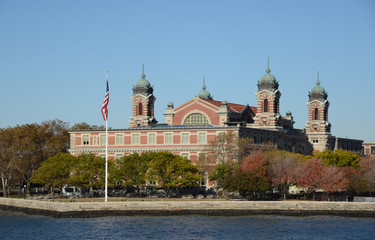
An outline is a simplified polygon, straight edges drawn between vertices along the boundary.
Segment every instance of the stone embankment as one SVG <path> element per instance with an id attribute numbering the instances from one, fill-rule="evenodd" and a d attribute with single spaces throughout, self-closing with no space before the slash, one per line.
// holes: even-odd
<path id="1" fill-rule="evenodd" d="M 218 201 L 202 201 L 198 200 L 186 201 L 143 201 L 103 202 L 66 202 L 30 200 L 7 198 L 0 198 L 0 209 L 20 211 L 30 214 L 36 214 L 57 217 L 90 217 L 113 216 L 142 215 L 183 215 L 187 214 L 210 215 L 226 215 L 230 216 L 249 215 L 265 215 L 263 214 L 282 215 L 305 216 L 312 215 L 336 215 L 356 217 L 375 217 L 375 203 L 357 202 L 324 202 L 302 201 L 232 201 L 228 200 Z"/>

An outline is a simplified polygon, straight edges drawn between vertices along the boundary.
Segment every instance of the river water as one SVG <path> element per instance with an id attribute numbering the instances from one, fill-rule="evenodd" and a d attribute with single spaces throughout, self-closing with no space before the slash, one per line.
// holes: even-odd
<path id="1" fill-rule="evenodd" d="M 375 218 L 356 218 L 333 216 L 319 216 L 297 217 L 268 215 L 232 217 L 224 216 L 165 216 L 161 217 L 143 216 L 87 218 L 65 218 L 65 219 L 28 215 L 21 213 L 0 211 L 0 239 L 127 239 L 375 239 Z"/>

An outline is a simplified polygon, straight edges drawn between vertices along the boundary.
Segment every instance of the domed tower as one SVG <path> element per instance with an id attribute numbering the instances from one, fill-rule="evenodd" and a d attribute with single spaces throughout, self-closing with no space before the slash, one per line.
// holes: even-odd
<path id="1" fill-rule="evenodd" d="M 316 84 L 309 93 L 309 101 L 307 102 L 308 110 L 308 121 L 306 125 L 306 132 L 309 138 L 310 143 L 312 144 L 315 150 L 323 151 L 330 148 L 329 138 L 331 137 L 331 125 L 328 121 L 328 113 L 329 103 L 327 99 L 328 95 L 324 88 L 320 86 L 319 75 L 319 71 L 317 74 L 317 80 Z"/>
<path id="2" fill-rule="evenodd" d="M 129 127 L 146 126 L 152 124 L 156 124 L 157 122 L 154 116 L 154 103 L 156 99 L 153 94 L 153 88 L 148 80 L 145 80 L 146 76 L 144 73 L 144 65 L 142 65 L 142 70 L 141 79 L 137 81 L 136 85 L 133 88 L 133 96 L 131 97 L 132 105 L 132 116 L 129 122 Z"/>
<path id="3" fill-rule="evenodd" d="M 207 99 L 212 100 L 213 98 L 210 93 L 206 90 L 205 81 L 205 77 L 203 77 L 203 83 L 202 90 L 198 93 L 198 97 L 202 99 Z"/>
<path id="4" fill-rule="evenodd" d="M 257 112 L 254 121 L 255 127 L 274 129 L 281 128 L 279 121 L 280 117 L 279 108 L 279 102 L 281 95 L 280 91 L 278 90 L 279 84 L 274 75 L 270 74 L 271 71 L 269 67 L 269 59 L 268 57 L 267 65 L 266 74 L 263 75 L 260 81 L 258 81 L 258 91 L 256 92 L 257 102 Z"/>

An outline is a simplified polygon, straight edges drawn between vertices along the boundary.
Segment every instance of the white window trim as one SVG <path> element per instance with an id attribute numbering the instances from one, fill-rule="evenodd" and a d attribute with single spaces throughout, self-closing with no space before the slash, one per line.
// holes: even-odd
<path id="1" fill-rule="evenodd" d="M 173 133 L 171 132 L 165 132 L 164 135 L 164 144 L 173 144 Z M 167 134 L 171 134 L 170 135 L 171 142 L 169 143 L 166 142 L 166 138 L 167 140 L 166 136 Z"/>
<path id="2" fill-rule="evenodd" d="M 147 140 L 147 144 L 152 145 L 156 145 L 157 143 L 157 139 L 156 141 L 157 137 L 157 134 L 154 132 L 150 132 L 149 134 L 148 132 Z M 154 135 L 154 143 L 150 143 L 150 135 Z"/>
<path id="3" fill-rule="evenodd" d="M 131 136 L 131 144 L 134 145 L 139 145 L 140 143 L 140 133 L 133 133 Z M 134 143 L 134 137 L 137 136 L 138 136 L 138 143 Z"/>
<path id="4" fill-rule="evenodd" d="M 181 140 L 180 138 L 181 144 L 190 144 L 190 133 L 188 132 L 181 132 Z M 187 137 L 187 142 L 185 142 L 183 141 L 183 137 L 186 133 Z"/>
<path id="5" fill-rule="evenodd" d="M 82 134 L 82 139 L 81 137 L 82 141 L 82 145 L 86 145 L 85 146 L 90 145 L 90 134 Z M 84 138 L 87 137 L 87 140 L 88 142 L 89 143 L 85 144 L 85 142 Z"/>
<path id="6" fill-rule="evenodd" d="M 121 134 L 115 134 L 115 145 L 124 145 L 124 134 L 120 133 Z M 118 136 L 122 136 L 122 143 L 118 143 L 117 141 L 118 139 L 117 138 Z"/>
<path id="7" fill-rule="evenodd" d="M 107 142 L 106 135 L 107 134 L 100 134 L 99 137 L 99 145 L 104 146 L 106 145 L 106 140 Z M 104 144 L 102 144 L 102 140 L 101 142 L 102 136 L 104 136 L 105 137 Z"/>
<path id="8" fill-rule="evenodd" d="M 207 132 L 197 132 L 197 143 L 199 144 L 207 144 Z M 200 134 L 204 134 L 205 136 L 205 141 L 202 143 L 200 141 Z"/>
<path id="9" fill-rule="evenodd" d="M 92 145 L 96 145 L 94 146 L 98 145 L 98 135 L 94 135 L 93 137 L 92 135 L 93 142 L 92 140 Z"/>

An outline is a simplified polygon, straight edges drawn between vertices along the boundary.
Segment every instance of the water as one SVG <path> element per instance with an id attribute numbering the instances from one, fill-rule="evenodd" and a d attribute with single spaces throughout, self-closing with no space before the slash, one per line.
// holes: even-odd
<path id="1" fill-rule="evenodd" d="M 182 216 L 148 217 L 144 216 L 88 218 L 60 219 L 41 216 L 33 216 L 20 213 L 0 211 L 0 239 L 373 239 L 375 235 L 375 218 L 354 218 L 331 216 L 292 217 L 286 216 L 244 216 L 238 217 L 218 216 Z"/>

